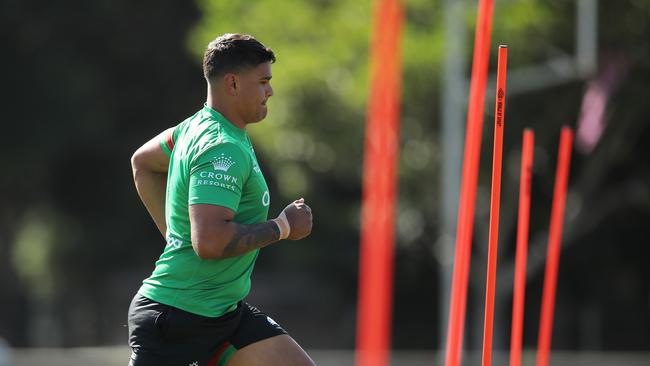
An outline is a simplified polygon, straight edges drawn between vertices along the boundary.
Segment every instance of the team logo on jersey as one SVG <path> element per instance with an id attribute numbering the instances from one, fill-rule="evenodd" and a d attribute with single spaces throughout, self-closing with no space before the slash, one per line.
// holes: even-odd
<path id="1" fill-rule="evenodd" d="M 230 168 L 231 166 L 235 164 L 235 163 L 230 156 L 226 156 L 223 152 L 219 157 L 215 158 L 212 162 L 213 166 L 215 170 L 220 171 L 227 172 Z"/>
<path id="2" fill-rule="evenodd" d="M 264 192 L 262 199 L 262 203 L 265 207 L 269 206 L 270 202 L 270 195 L 268 190 Z"/>

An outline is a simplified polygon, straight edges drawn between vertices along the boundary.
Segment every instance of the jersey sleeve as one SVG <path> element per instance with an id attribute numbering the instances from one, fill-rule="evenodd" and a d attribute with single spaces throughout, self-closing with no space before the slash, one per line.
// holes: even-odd
<path id="1" fill-rule="evenodd" d="M 171 157 L 174 146 L 177 140 L 181 124 L 167 130 L 163 133 L 162 137 L 159 142 L 160 146 L 165 154 L 169 157 Z"/>
<path id="2" fill-rule="evenodd" d="M 251 163 L 239 147 L 231 143 L 222 143 L 194 158 L 190 167 L 190 180 L 188 200 L 188 204 L 212 204 L 229 208 L 236 212 L 238 208 L 242 193 L 242 188 L 251 171 Z"/>

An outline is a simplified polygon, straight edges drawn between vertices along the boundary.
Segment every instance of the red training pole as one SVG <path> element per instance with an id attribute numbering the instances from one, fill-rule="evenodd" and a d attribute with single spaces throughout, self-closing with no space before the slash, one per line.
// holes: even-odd
<path id="1" fill-rule="evenodd" d="M 478 175 L 485 95 L 487 79 L 494 0 L 479 0 L 473 55 L 473 59 L 464 150 L 463 167 L 460 191 L 454 263 L 452 278 L 452 291 L 450 301 L 445 366 L 460 366 L 469 274 L 472 235 Z"/>
<path id="2" fill-rule="evenodd" d="M 512 316 L 511 341 L 510 366 L 521 366 L 521 354 L 523 331 L 523 321 L 525 297 L 526 274 L 528 243 L 530 210 L 530 204 L 533 162 L 534 132 L 529 129 L 525 129 L 523 135 L 520 182 L 518 220 L 516 250 L 515 269 Z"/>
<path id="3" fill-rule="evenodd" d="M 490 214 L 489 235 L 485 310 L 482 366 L 491 366 L 494 311 L 495 292 L 497 268 L 498 246 L 498 238 L 500 207 L 500 198 L 502 166 L 503 135 L 505 107 L 507 64 L 507 46 L 501 45 L 498 50 L 498 61 L 495 106 L 494 140 L 493 153 L 492 180 Z"/>
<path id="4" fill-rule="evenodd" d="M 359 273 L 357 316 L 357 339 L 356 366 L 383 366 L 388 364 L 390 343 L 393 275 L 394 240 L 394 221 L 399 125 L 399 112 L 401 85 L 400 41 L 403 16 L 401 5 L 398 0 L 376 0 L 375 4 L 373 40 L 371 46 L 370 94 L 368 104 L 365 142 Z"/>
<path id="5" fill-rule="evenodd" d="M 557 280 L 565 206 L 573 138 L 573 131 L 567 126 L 562 128 L 558 156 L 558 163 L 555 180 L 549 235 L 548 248 L 543 290 L 538 345 L 537 366 L 548 366 L 552 330 Z"/>

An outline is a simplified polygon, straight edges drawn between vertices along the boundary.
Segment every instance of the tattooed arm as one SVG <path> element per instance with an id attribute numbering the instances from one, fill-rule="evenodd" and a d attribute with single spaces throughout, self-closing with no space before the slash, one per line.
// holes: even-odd
<path id="1" fill-rule="evenodd" d="M 261 248 L 281 240 L 281 232 L 279 227 L 273 219 L 262 223 L 249 225 L 239 224 L 232 221 L 235 214 L 231 209 L 220 206 L 205 204 L 190 205 L 189 211 L 190 217 L 192 246 L 197 254 L 204 259 L 210 259 L 227 258 L 241 255 L 255 249 Z M 290 229 L 287 239 L 297 240 L 309 235 L 312 225 L 311 209 L 302 201 L 295 201 L 283 210 Z"/>

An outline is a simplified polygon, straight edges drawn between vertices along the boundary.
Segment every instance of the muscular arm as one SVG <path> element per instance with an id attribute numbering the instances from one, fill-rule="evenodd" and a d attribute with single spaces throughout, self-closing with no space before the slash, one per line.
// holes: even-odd
<path id="1" fill-rule="evenodd" d="M 139 148 L 132 156 L 131 162 L 135 186 L 141 200 L 151 216 L 162 235 L 165 236 L 166 231 L 165 214 L 165 197 L 167 174 L 169 162 L 169 158 L 163 151 L 159 144 L 163 136 L 165 136 L 172 131 L 167 130 L 149 141 Z"/>
<path id="2" fill-rule="evenodd" d="M 280 237 L 279 227 L 272 221 L 249 225 L 240 224 L 233 222 L 234 212 L 226 207 L 206 204 L 196 204 L 189 207 L 192 244 L 197 255 L 204 259 L 228 258 L 241 255 L 255 249 L 261 248 L 278 241 Z"/>

